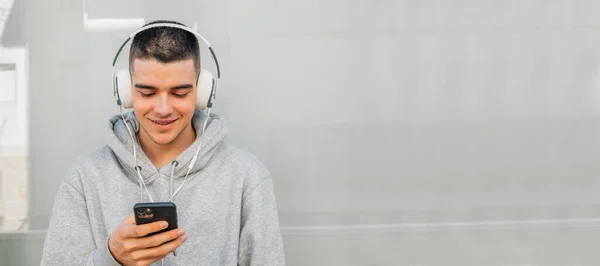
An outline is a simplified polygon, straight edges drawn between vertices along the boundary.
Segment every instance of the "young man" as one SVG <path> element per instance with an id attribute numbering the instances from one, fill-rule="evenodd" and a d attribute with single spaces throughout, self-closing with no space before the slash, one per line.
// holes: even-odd
<path id="1" fill-rule="evenodd" d="M 271 175 L 255 157 L 224 142 L 228 131 L 226 123 L 219 116 L 196 110 L 197 80 L 200 72 L 199 43 L 195 35 L 184 30 L 170 27 L 154 27 L 138 33 L 132 41 L 129 58 L 133 113 L 111 117 L 109 127 L 108 144 L 102 148 L 79 157 L 74 163 L 71 170 L 59 187 L 44 246 L 42 265 L 149 265 L 153 263 L 169 265 L 286 265 Z M 151 236 L 145 235 L 161 230 L 167 226 L 157 222 L 145 225 L 136 225 L 133 215 L 133 206 L 140 202 L 150 202 L 152 197 L 155 202 L 172 200 L 177 206 L 179 228 Z"/>

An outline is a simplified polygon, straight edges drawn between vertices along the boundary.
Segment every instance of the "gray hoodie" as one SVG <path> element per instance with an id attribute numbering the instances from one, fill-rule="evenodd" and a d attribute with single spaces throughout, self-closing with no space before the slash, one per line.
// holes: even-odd
<path id="1" fill-rule="evenodd" d="M 172 200 L 177 206 L 179 228 L 185 229 L 188 239 L 177 250 L 177 256 L 169 255 L 163 261 L 164 265 L 285 265 L 285 258 L 272 179 L 269 172 L 253 155 L 233 147 L 224 142 L 228 129 L 225 122 L 218 116 L 211 113 L 198 158 L 182 188 Z M 74 162 L 69 173 L 61 183 L 55 201 L 45 241 L 41 265 L 118 265 L 108 250 L 108 238 L 115 229 L 129 214 L 133 214 L 133 207 L 136 203 L 150 201 L 145 191 L 141 189 L 133 158 L 132 141 L 120 115 L 110 118 L 107 146 L 79 157 Z M 190 163 L 196 152 L 201 139 L 201 129 L 207 115 L 197 110 L 192 121 L 198 136 L 194 143 L 174 160 L 178 163 L 169 164 L 159 169 L 155 168 L 136 142 L 137 163 L 141 168 L 141 174 L 154 201 L 168 201 L 171 189 L 171 177 L 174 191 L 182 184 Z M 127 113 L 125 119 L 135 133 L 139 131 L 139 125 L 133 113 Z M 154 265 L 162 265 L 159 260 Z"/>

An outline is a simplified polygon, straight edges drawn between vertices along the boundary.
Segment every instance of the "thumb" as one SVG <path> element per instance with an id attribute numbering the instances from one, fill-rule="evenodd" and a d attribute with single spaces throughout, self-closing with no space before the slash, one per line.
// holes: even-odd
<path id="1" fill-rule="evenodd" d="M 131 214 L 127 216 L 124 221 L 125 224 L 134 224 L 135 226 L 135 219 L 133 214 Z"/>

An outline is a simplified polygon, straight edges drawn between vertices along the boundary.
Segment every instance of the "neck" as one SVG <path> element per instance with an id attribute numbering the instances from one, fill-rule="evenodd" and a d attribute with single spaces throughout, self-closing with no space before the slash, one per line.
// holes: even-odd
<path id="1" fill-rule="evenodd" d="M 163 145 L 155 143 L 150 137 L 146 131 L 142 129 L 139 132 L 139 139 L 141 148 L 156 168 L 159 169 L 170 163 L 193 143 L 196 139 L 196 135 L 191 124 L 183 130 L 171 143 Z"/>

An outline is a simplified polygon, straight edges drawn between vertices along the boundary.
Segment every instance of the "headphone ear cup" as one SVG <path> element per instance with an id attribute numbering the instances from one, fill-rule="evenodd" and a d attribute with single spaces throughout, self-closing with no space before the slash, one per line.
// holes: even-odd
<path id="1" fill-rule="evenodd" d="M 212 73 L 205 69 L 201 69 L 198 79 L 197 88 L 197 101 L 196 108 L 200 110 L 204 110 L 207 106 L 212 96 L 213 82 L 214 84 Z"/>
<path id="2" fill-rule="evenodd" d="M 132 96 L 131 77 L 128 69 L 126 68 L 118 70 L 116 83 L 118 96 L 117 94 L 118 99 L 120 99 L 121 103 L 124 108 L 133 108 L 132 101 Z"/>

